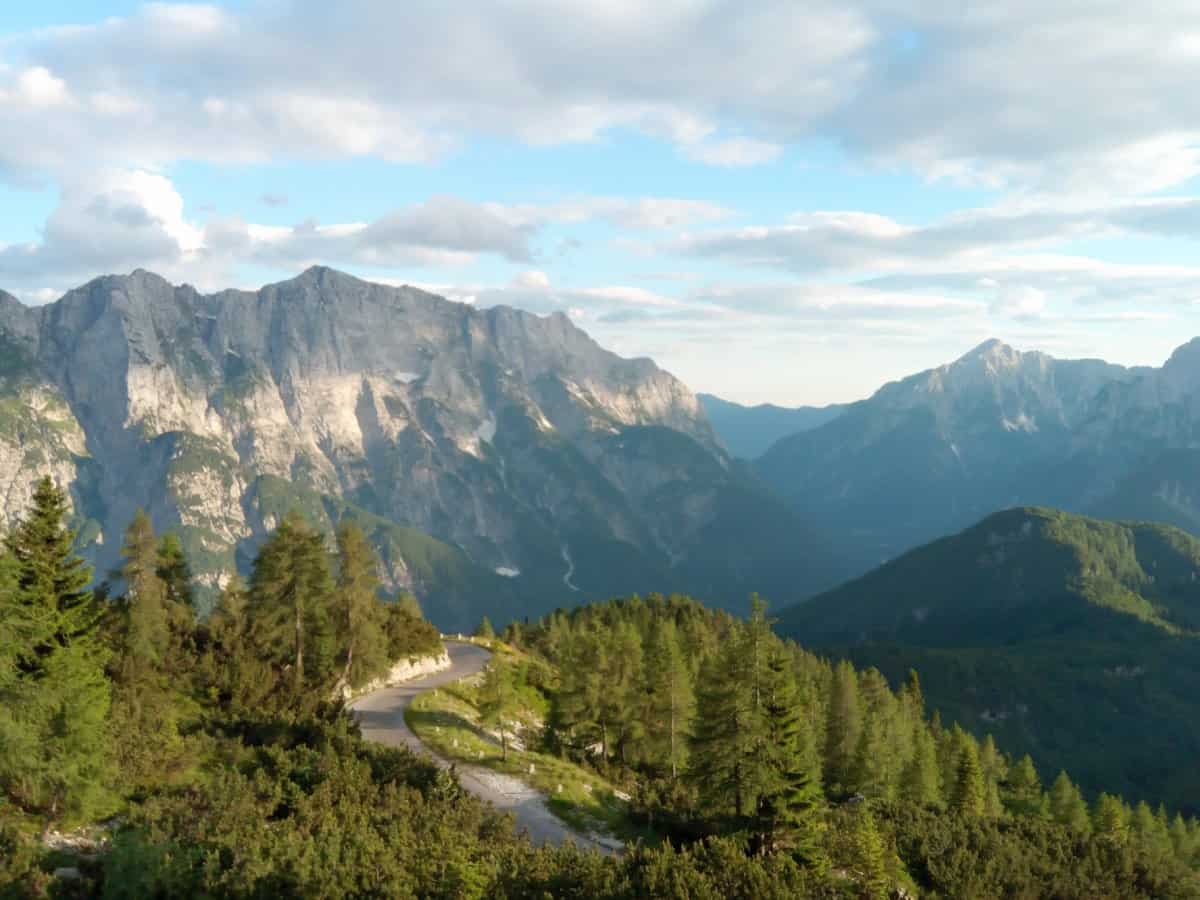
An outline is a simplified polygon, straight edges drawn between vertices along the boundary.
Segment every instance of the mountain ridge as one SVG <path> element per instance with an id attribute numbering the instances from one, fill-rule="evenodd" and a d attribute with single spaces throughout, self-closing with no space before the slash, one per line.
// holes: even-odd
<path id="1" fill-rule="evenodd" d="M 723 528 L 720 511 L 762 492 L 752 475 L 731 463 L 691 391 L 648 359 L 626 360 L 604 349 L 563 315 L 540 316 L 503 306 L 482 310 L 416 289 L 376 285 L 325 267 L 313 267 L 295 278 L 251 290 L 203 294 L 145 271 L 94 279 L 44 307 L 0 307 L 0 337 L 26 355 L 0 382 L 1 519 L 10 523 L 25 505 L 34 476 L 47 473 L 71 488 L 84 538 L 98 563 L 111 565 L 120 533 L 138 505 L 147 507 L 157 527 L 180 529 L 211 587 L 254 547 L 268 523 L 250 505 L 256 480 L 265 474 L 421 532 L 463 551 L 484 572 L 513 571 L 534 596 L 529 614 L 577 597 L 560 579 L 571 556 L 582 598 L 633 589 L 634 576 L 664 587 L 695 588 L 697 580 L 729 596 L 745 596 L 756 587 L 732 576 L 714 581 L 709 535 L 723 535 L 756 560 L 754 546 L 771 543 Z M 620 440 L 627 429 L 647 429 L 638 446 L 679 435 L 695 464 L 672 467 Z M 779 574 L 770 589 L 801 597 L 808 587 L 789 588 L 782 551 L 776 545 L 764 565 Z M 762 528 L 804 536 L 796 516 L 779 506 Z M 452 624 L 470 625 L 463 611 Z"/>

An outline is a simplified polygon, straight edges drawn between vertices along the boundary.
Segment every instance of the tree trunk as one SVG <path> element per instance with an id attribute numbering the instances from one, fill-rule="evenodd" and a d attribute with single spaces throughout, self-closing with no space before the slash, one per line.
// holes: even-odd
<path id="1" fill-rule="evenodd" d="M 297 603 L 295 611 L 296 670 L 294 676 L 296 694 L 298 695 L 302 692 L 304 678 L 303 665 L 303 619 L 301 605 Z"/>

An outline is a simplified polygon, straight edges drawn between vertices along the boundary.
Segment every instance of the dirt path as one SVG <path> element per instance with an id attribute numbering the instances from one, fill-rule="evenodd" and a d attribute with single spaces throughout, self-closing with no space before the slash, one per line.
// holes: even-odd
<path id="1" fill-rule="evenodd" d="M 491 655 L 486 649 L 471 644 L 446 641 L 446 647 L 451 659 L 451 668 L 365 695 L 349 704 L 366 738 L 390 746 L 405 746 L 417 752 L 431 756 L 438 765 L 448 769 L 450 762 L 432 753 L 409 728 L 404 718 L 405 711 L 417 695 L 482 671 Z M 461 784 L 474 795 L 514 814 L 518 828 L 526 831 L 534 844 L 561 844 L 569 842 L 584 847 L 593 847 L 607 853 L 613 852 L 612 848 L 573 831 L 547 809 L 543 794 L 513 777 L 477 766 L 456 762 L 455 767 Z"/>

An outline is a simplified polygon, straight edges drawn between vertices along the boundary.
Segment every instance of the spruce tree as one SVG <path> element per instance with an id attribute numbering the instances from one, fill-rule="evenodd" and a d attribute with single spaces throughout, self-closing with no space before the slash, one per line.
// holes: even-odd
<path id="1" fill-rule="evenodd" d="M 733 813 L 740 818 L 748 814 L 752 797 L 751 774 L 749 765 L 750 745 L 756 740 L 753 731 L 753 694 L 747 687 L 749 683 L 747 662 L 741 637 L 736 632 L 725 640 L 715 657 L 705 661 L 698 677 L 697 713 L 690 742 L 689 780 L 696 786 L 702 807 L 718 815 Z"/>
<path id="2" fill-rule="evenodd" d="M 299 513 L 290 511 L 260 549 L 253 565 L 249 594 L 255 640 L 262 655 L 281 670 L 286 670 L 291 684 L 291 696 L 283 698 L 286 704 L 315 701 L 330 686 L 333 657 L 329 616 L 333 586 L 328 557 L 321 534 L 310 528 Z M 307 688 L 314 688 L 317 696 L 306 696 Z"/>
<path id="3" fill-rule="evenodd" d="M 92 572 L 73 550 L 75 534 L 67 525 L 67 496 L 47 477 L 37 483 L 30 511 L 8 539 L 7 588 L 0 593 L 0 618 L 17 637 L 2 684 L 0 727 L 0 790 L 25 809 L 45 813 L 52 822 L 64 815 L 87 812 L 98 800 L 107 763 L 106 719 L 110 703 L 110 687 L 104 671 L 107 655 L 98 636 L 102 612 L 88 588 Z"/>
<path id="4" fill-rule="evenodd" d="M 481 620 L 473 635 L 474 637 L 486 640 L 491 640 L 495 638 L 495 633 L 494 628 L 489 618 L 485 615 Z"/>
<path id="5" fill-rule="evenodd" d="M 379 600 L 380 585 L 377 574 L 378 560 L 361 529 L 349 519 L 339 527 L 336 537 L 338 564 L 338 572 L 334 601 L 334 621 L 337 646 L 341 659 L 340 686 L 357 687 L 384 670 L 388 665 L 386 636 L 383 627 L 384 610 Z"/>
<path id="6" fill-rule="evenodd" d="M 196 610 L 191 568 L 179 536 L 173 532 L 167 532 L 162 537 L 158 547 L 157 574 L 165 586 L 167 599 L 177 612 L 194 618 Z"/>
<path id="7" fill-rule="evenodd" d="M 481 722 L 496 727 L 501 743 L 503 760 L 507 761 L 509 743 L 513 730 L 513 720 L 518 710 L 518 698 L 513 681 L 513 672 L 510 664 L 498 656 L 493 658 L 485 671 L 478 693 L 478 706 Z"/>
<path id="8" fill-rule="evenodd" d="M 851 852 L 851 870 L 860 889 L 859 896 L 873 900 L 883 900 L 889 896 L 891 880 L 888 873 L 888 853 L 867 802 L 857 804 L 851 819 L 850 848 Z"/>
<path id="9" fill-rule="evenodd" d="M 1091 827 L 1089 811 L 1081 793 L 1065 772 L 1060 772 L 1053 783 L 1049 793 L 1049 811 L 1053 820 L 1083 834 L 1089 832 Z"/>
<path id="10" fill-rule="evenodd" d="M 691 673 L 682 653 L 674 620 L 664 616 L 655 623 L 645 663 L 646 688 L 647 740 L 651 760 L 669 771 L 672 779 L 676 779 L 687 760 L 687 740 L 695 707 Z"/>
<path id="11" fill-rule="evenodd" d="M 923 723 L 917 720 L 913 727 L 913 750 L 910 758 L 902 770 L 900 785 L 900 797 L 907 803 L 928 807 L 940 807 L 942 802 L 936 747 L 933 736 Z"/>
<path id="12" fill-rule="evenodd" d="M 1115 842 L 1122 843 L 1127 839 L 1130 825 L 1130 812 L 1120 798 L 1106 793 L 1101 793 L 1096 801 L 1092 816 L 1092 825 L 1094 833 L 1099 836 Z"/>
<path id="13" fill-rule="evenodd" d="M 120 574 L 125 586 L 124 595 L 118 602 L 122 624 L 122 634 L 118 670 L 122 680 L 131 684 L 157 677 L 163 666 L 169 643 L 168 587 L 159 574 L 159 544 L 148 515 L 140 507 L 127 529 L 121 553 L 124 561 Z"/>
<path id="14" fill-rule="evenodd" d="M 826 719 L 825 740 L 825 783 L 834 790 L 849 791 L 853 782 L 853 766 L 862 726 L 862 715 L 857 674 L 851 664 L 843 660 L 838 663 L 834 669 Z"/>
<path id="15" fill-rule="evenodd" d="M 769 770 L 759 801 L 760 830 L 764 833 L 764 849 L 787 848 L 811 867 L 823 868 L 825 861 L 821 840 L 823 801 L 819 758 L 813 746 L 814 740 L 784 648 L 776 644 L 769 653 L 766 699 L 764 708 Z"/>
<path id="16" fill-rule="evenodd" d="M 1010 772 L 1006 787 L 1006 805 L 1014 815 L 1033 816 L 1039 815 L 1043 807 L 1043 795 L 1040 781 L 1031 757 L 1027 753 Z"/>
<path id="17" fill-rule="evenodd" d="M 959 740 L 959 753 L 950 805 L 952 810 L 961 815 L 971 817 L 979 817 L 984 814 L 986 801 L 984 777 L 980 764 L 976 741 L 968 735 L 962 734 Z"/>

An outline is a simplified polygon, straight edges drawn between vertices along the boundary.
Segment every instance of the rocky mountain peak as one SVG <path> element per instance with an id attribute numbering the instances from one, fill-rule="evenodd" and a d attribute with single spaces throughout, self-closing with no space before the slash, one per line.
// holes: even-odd
<path id="1" fill-rule="evenodd" d="M 1200 388 L 1200 336 L 1178 347 L 1164 364 L 1160 373 L 1161 379 L 1172 388 L 1179 392 L 1190 393 Z"/>

